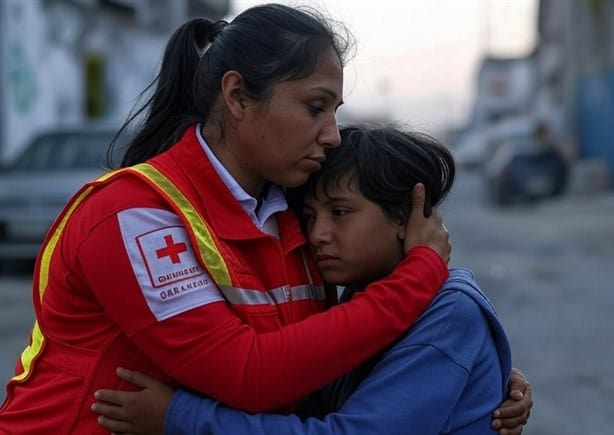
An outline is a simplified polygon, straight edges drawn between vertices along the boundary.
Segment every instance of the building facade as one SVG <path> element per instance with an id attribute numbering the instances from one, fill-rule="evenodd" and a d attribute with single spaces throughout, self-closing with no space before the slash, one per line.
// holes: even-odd
<path id="1" fill-rule="evenodd" d="M 230 12 L 230 0 L 2 0 L 0 5 L 0 162 L 10 161 L 38 131 L 58 126 L 94 121 L 121 122 L 137 100 L 139 93 L 155 76 L 166 40 L 178 25 L 193 16 L 206 16 L 216 20 L 222 18 Z"/>
<path id="2" fill-rule="evenodd" d="M 535 48 L 530 55 L 523 58 L 501 58 L 485 57 L 482 61 L 476 80 L 476 94 L 473 107 L 473 115 L 466 130 L 479 133 L 495 129 L 497 125 L 519 117 L 546 124 L 564 146 L 565 151 L 571 159 L 595 161 L 608 174 L 606 184 L 614 185 L 614 0 L 540 0 L 538 4 L 537 26 L 538 38 Z"/>
<path id="3" fill-rule="evenodd" d="M 614 185 L 614 0 L 541 0 L 539 8 L 539 19 L 538 26 L 540 37 L 538 56 L 538 77 L 539 89 L 535 110 L 555 114 L 554 121 L 563 133 L 573 138 L 577 145 L 577 158 L 582 159 L 599 159 L 605 164 L 610 175 L 610 186 Z"/>

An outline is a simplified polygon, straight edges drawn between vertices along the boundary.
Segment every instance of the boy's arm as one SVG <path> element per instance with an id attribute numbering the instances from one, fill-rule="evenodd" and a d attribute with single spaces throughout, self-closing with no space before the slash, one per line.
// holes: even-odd
<path id="1" fill-rule="evenodd" d="M 101 390 L 95 397 L 99 400 L 91 409 L 101 416 L 98 421 L 107 429 L 112 431 L 146 435 L 163 435 L 166 417 L 166 433 L 196 435 L 210 432 L 228 434 L 251 433 L 258 435 L 274 429 L 281 433 L 291 430 L 296 434 L 333 434 L 334 425 L 352 418 L 360 424 L 362 420 L 360 410 L 345 405 L 341 413 L 331 415 L 328 419 L 322 422 L 313 418 L 303 423 L 295 416 L 279 416 L 251 415 L 228 408 L 215 401 L 184 390 L 175 391 L 161 382 L 136 372 L 119 369 L 118 374 L 125 380 L 143 388 L 140 392 L 132 392 Z M 520 435 L 527 421 L 532 403 L 530 388 L 526 388 L 523 400 L 519 401 L 520 407 L 511 408 L 513 413 L 500 420 L 501 434 L 512 435 Z M 518 386 L 528 384 L 525 377 L 515 368 Z M 369 404 L 368 412 L 378 412 Z M 353 422 L 347 421 L 349 429 Z M 363 390 L 363 394 L 370 394 Z M 369 398 L 374 400 L 378 396 Z M 348 418 L 344 413 L 350 414 Z"/>
<path id="2" fill-rule="evenodd" d="M 106 416 L 99 419 L 100 424 L 110 431 L 138 434 L 196 434 L 305 435 L 328 435 L 336 433 L 385 434 L 389 435 L 413 433 L 423 435 L 438 434 L 445 422 L 458 397 L 454 392 L 462 392 L 466 381 L 467 373 L 435 349 L 427 346 L 420 349 L 406 347 L 390 352 L 350 398 L 339 412 L 329 414 L 323 421 L 312 417 L 302 422 L 296 415 L 250 414 L 229 408 L 213 400 L 192 393 L 186 390 L 178 390 L 171 398 L 172 390 L 157 381 L 135 372 L 120 372 L 121 377 L 145 388 L 140 392 L 115 392 L 104 390 L 97 392 L 96 397 L 99 401 L 92 408 L 94 412 Z M 445 379 L 446 389 L 445 395 L 433 384 L 432 379 Z M 427 379 L 417 366 L 422 367 L 427 362 L 432 370 Z M 160 410 L 170 401 L 166 417 Z M 165 432 L 161 431 L 164 419 Z"/>
<path id="3" fill-rule="evenodd" d="M 186 390 L 178 390 L 173 397 L 166 418 L 166 433 L 193 435 L 209 433 L 216 434 L 236 434 L 247 433 L 257 435 L 277 434 L 300 435 L 330 435 L 338 433 L 385 434 L 405 434 L 409 433 L 422 434 L 439 433 L 437 426 L 446 414 L 444 407 L 453 405 L 453 396 L 437 393 L 440 400 L 436 399 L 412 408 L 410 400 L 421 401 L 419 393 L 411 387 L 412 398 L 405 394 L 391 394 L 387 396 L 382 391 L 369 391 L 383 382 L 390 385 L 397 383 L 414 382 L 397 376 L 387 382 L 384 378 L 371 379 L 372 383 L 366 381 L 339 412 L 331 414 L 323 420 L 312 418 L 302 421 L 296 416 L 282 416 L 240 413 L 212 400 L 198 396 Z M 530 388 L 528 385 L 523 398 L 509 398 L 502 405 L 503 412 L 498 419 L 493 420 L 493 428 L 499 430 L 501 435 L 521 435 L 529 417 L 532 401 Z M 462 383 L 462 374 L 458 373 L 458 367 L 444 364 L 439 365 L 439 376 L 449 376 L 459 388 Z M 529 384 L 521 373 L 515 368 L 512 375 L 518 379 L 512 382 L 520 386 Z M 422 411 L 431 406 L 437 410 L 439 417 Z M 505 406 L 509 402 L 516 403 Z M 194 430 L 186 430 L 189 426 Z M 430 397 L 426 394 L 423 399 Z"/>
<path id="4" fill-rule="evenodd" d="M 340 433 L 359 433 L 363 435 L 405 435 L 409 434 L 430 435 L 439 434 L 445 426 L 448 417 L 465 385 L 466 373 L 451 360 L 432 347 L 424 347 L 420 349 L 403 348 L 390 353 L 365 380 L 339 411 L 327 415 L 323 420 L 311 418 L 302 421 L 296 416 L 257 414 L 239 412 L 208 399 L 202 400 L 186 391 L 180 390 L 174 396 L 166 416 L 166 433 L 181 434 L 242 434 L 247 433 L 255 435 L 330 435 Z M 431 369 L 427 378 L 419 367 L 428 362 Z M 444 394 L 438 386 L 444 379 L 446 386 Z M 441 381 L 434 383 L 435 378 Z"/>

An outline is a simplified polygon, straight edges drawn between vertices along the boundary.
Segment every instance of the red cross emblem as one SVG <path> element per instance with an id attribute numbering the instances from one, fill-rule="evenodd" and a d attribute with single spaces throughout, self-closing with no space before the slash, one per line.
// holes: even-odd
<path id="1" fill-rule="evenodd" d="M 179 255 L 181 253 L 187 251 L 187 247 L 185 243 L 182 242 L 175 244 L 171 235 L 170 234 L 163 237 L 166 244 L 167 245 L 163 248 L 156 250 L 156 254 L 158 259 L 168 256 L 173 264 L 177 264 L 181 262 Z"/>

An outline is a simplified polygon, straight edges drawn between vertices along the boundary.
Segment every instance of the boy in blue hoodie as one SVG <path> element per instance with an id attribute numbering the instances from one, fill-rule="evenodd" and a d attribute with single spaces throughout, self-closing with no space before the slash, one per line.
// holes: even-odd
<path id="1" fill-rule="evenodd" d="M 492 413 L 507 396 L 511 367 L 510 347 L 493 306 L 479 288 L 470 270 L 455 268 L 431 304 L 415 324 L 395 344 L 304 401 L 296 415 L 247 414 L 184 390 L 174 391 L 138 373 L 120 370 L 120 376 L 145 388 L 141 393 L 99 391 L 96 398 L 105 401 L 94 404 L 94 411 L 104 416 L 99 422 L 111 431 L 137 433 L 198 434 L 328 435 L 332 434 L 399 435 L 459 434 L 474 435 L 496 433 L 492 426 Z M 346 127 L 341 130 L 343 147 L 329 150 L 321 171 L 313 175 L 305 186 L 289 193 L 290 201 L 302 216 L 312 253 L 325 280 L 345 287 L 341 301 L 360 296 L 360 288 L 386 275 L 404 258 L 404 241 L 408 238 L 406 224 L 411 208 L 410 197 L 418 206 L 423 201 L 426 215 L 442 201 L 451 189 L 455 173 L 454 161 L 446 148 L 430 137 L 390 127 Z M 520 434 L 532 405 L 530 395 L 523 405 L 499 421 L 501 433 Z"/>

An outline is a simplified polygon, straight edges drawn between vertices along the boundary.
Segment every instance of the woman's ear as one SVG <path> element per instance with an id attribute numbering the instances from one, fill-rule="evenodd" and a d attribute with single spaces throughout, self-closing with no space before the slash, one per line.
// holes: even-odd
<path id="1" fill-rule="evenodd" d="M 244 81 L 242 75 L 238 72 L 234 70 L 229 70 L 223 76 L 221 82 L 222 95 L 225 105 L 234 118 L 238 120 L 242 119 L 245 114 L 245 96 L 243 91 Z"/>

